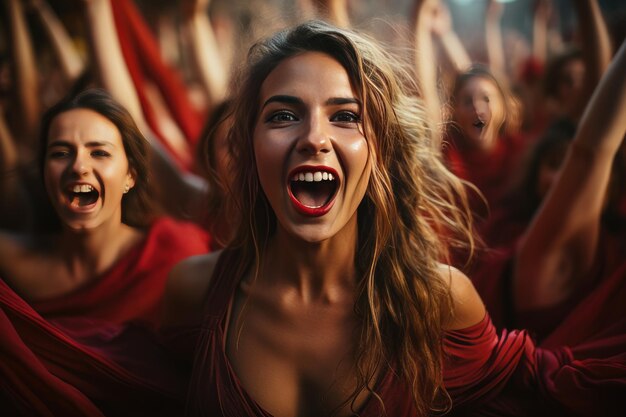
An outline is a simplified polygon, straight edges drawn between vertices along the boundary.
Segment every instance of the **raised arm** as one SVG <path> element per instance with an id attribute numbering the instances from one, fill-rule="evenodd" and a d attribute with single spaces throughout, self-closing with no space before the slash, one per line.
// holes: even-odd
<path id="1" fill-rule="evenodd" d="M 313 0 L 321 17 L 327 19 L 334 24 L 341 27 L 349 27 L 350 23 L 347 0 Z"/>
<path id="2" fill-rule="evenodd" d="M 468 69 L 471 65 L 471 60 L 467 51 L 462 43 L 453 27 L 453 24 L 449 9 L 444 2 L 439 1 L 431 16 L 430 23 L 432 33 L 439 38 L 446 57 L 453 65 L 455 72 L 460 73 Z"/>
<path id="3" fill-rule="evenodd" d="M 165 149 L 154 137 L 143 115 L 138 96 L 123 56 L 117 35 L 111 7 L 110 0 L 85 0 L 85 11 L 90 32 L 91 47 L 95 66 L 102 86 L 119 102 L 128 109 L 140 129 L 149 140 L 153 154 L 152 162 L 155 174 L 155 178 L 162 191 L 162 203 L 169 213 L 182 217 L 193 217 L 198 206 L 206 192 L 205 185 L 198 177 L 180 172 Z"/>
<path id="4" fill-rule="evenodd" d="M 501 19 L 504 5 L 495 0 L 488 0 L 485 24 L 485 42 L 491 72 L 502 79 L 506 76 L 506 71 L 502 36 L 501 31 Z"/>
<path id="5" fill-rule="evenodd" d="M 208 14 L 208 8 L 211 0 L 186 0 L 183 6 L 184 21 L 183 25 L 188 35 L 191 46 L 191 56 L 202 85 L 209 100 L 210 109 L 225 98 L 228 84 L 228 78 L 227 69 L 224 64 Z"/>
<path id="6" fill-rule="evenodd" d="M 124 59 L 115 26 L 110 0 L 84 0 L 85 12 L 90 44 L 90 51 L 96 73 L 100 84 L 121 104 L 128 110 L 142 132 L 147 132 L 148 127 L 143 115 L 138 95 Z"/>
<path id="7" fill-rule="evenodd" d="M 19 131 L 16 135 L 21 142 L 19 148 L 29 152 L 34 148 L 40 113 L 40 106 L 37 67 L 31 38 L 28 29 L 21 0 L 9 0 L 5 3 L 8 8 L 12 59 L 13 63 L 12 69 L 18 109 L 15 113 L 19 118 Z"/>
<path id="8" fill-rule="evenodd" d="M 433 127 L 439 126 L 442 122 L 441 107 L 441 102 L 438 89 L 438 78 L 437 74 L 438 68 L 437 62 L 435 56 L 432 33 L 432 23 L 433 17 L 437 10 L 438 0 L 417 0 L 414 5 L 413 23 L 413 27 L 415 43 L 415 62 L 416 74 L 418 82 L 429 119 L 433 123 Z"/>
<path id="9" fill-rule="evenodd" d="M 597 0 L 573 0 L 574 5 L 577 13 L 582 52 L 585 65 L 585 74 L 582 88 L 571 109 L 570 118 L 575 121 L 579 120 L 583 113 L 587 104 L 603 74 L 611 61 L 612 51 L 610 38 L 607 27 Z"/>
<path id="10" fill-rule="evenodd" d="M 14 139 L 5 121 L 5 114 L 1 104 L 0 105 L 0 174 L 3 180 L 10 173 L 16 169 L 18 164 L 18 153 L 16 148 Z"/>
<path id="11" fill-rule="evenodd" d="M 514 295 L 517 309 L 521 311 L 550 306 L 564 299 L 574 291 L 590 270 L 598 248 L 601 217 L 609 183 L 613 160 L 623 140 L 626 129 L 626 44 L 624 43 L 594 93 L 584 113 L 575 137 L 569 148 L 558 178 L 524 236 L 517 250 L 514 274 Z"/>
<path id="12" fill-rule="evenodd" d="M 548 34 L 548 20 L 551 13 L 552 7 L 550 0 L 536 0 L 534 8 L 533 19 L 532 51 L 534 58 L 543 64 L 546 62 L 547 58 Z"/>
<path id="13" fill-rule="evenodd" d="M 57 58 L 61 67 L 65 81 L 69 87 L 80 75 L 84 69 L 84 63 L 73 44 L 71 39 L 62 23 L 49 5 L 45 0 L 31 0 L 31 4 L 49 37 Z"/>

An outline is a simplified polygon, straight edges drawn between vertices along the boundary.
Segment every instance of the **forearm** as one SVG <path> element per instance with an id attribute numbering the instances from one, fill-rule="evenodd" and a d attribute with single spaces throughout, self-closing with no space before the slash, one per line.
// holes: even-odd
<path id="1" fill-rule="evenodd" d="M 214 105 L 224 99 L 228 82 L 226 71 L 209 18 L 205 10 L 196 10 L 187 16 L 185 23 L 185 27 L 189 36 L 192 50 L 191 55 L 200 79 L 211 104 Z"/>
<path id="2" fill-rule="evenodd" d="M 0 108 L 0 175 L 3 176 L 12 171 L 18 166 L 18 154 L 15 142 L 7 125 L 5 122 L 5 116 L 2 108 Z"/>
<path id="3" fill-rule="evenodd" d="M 85 3 L 85 13 L 89 35 L 93 63 L 101 85 L 121 104 L 127 109 L 141 130 L 145 133 L 147 127 L 136 90 L 124 59 L 116 29 L 110 0 L 93 0 Z"/>
<path id="4" fill-rule="evenodd" d="M 611 61 L 612 49 L 609 33 L 600 8 L 596 0 L 574 0 L 579 23 L 580 37 L 582 41 L 581 45 L 583 57 L 585 65 L 585 74 L 580 96 L 576 98 L 576 104 L 573 108 L 571 116 L 573 120 L 578 120 L 582 114 L 589 99 L 593 93 L 595 88 Z"/>
<path id="5" fill-rule="evenodd" d="M 533 56 L 542 63 L 546 63 L 547 51 L 547 27 L 548 25 L 546 0 L 540 0 L 540 2 L 537 6 L 533 18 Z"/>
<path id="6" fill-rule="evenodd" d="M 13 73 L 19 109 L 20 125 L 21 130 L 20 134 L 28 142 L 24 148 L 30 148 L 34 141 L 40 115 L 40 108 L 37 69 L 33 47 L 20 0 L 8 0 L 10 35 L 9 39 L 12 39 L 12 47 Z"/>
<path id="7" fill-rule="evenodd" d="M 67 83 L 70 84 L 78 78 L 84 69 L 84 64 L 82 59 L 74 47 L 72 41 L 65 28 L 52 9 L 44 0 L 39 0 L 35 2 L 35 9 L 45 29 L 48 34 Z"/>
<path id="8" fill-rule="evenodd" d="M 472 63 L 468 53 L 455 31 L 451 31 L 440 37 L 440 40 L 446 55 L 450 61 L 454 66 L 456 72 L 460 73 L 468 69 Z"/>
<path id="9" fill-rule="evenodd" d="M 494 74 L 501 76 L 505 76 L 505 64 L 503 47 L 501 29 L 501 4 L 496 4 L 494 0 L 491 0 L 486 14 L 485 31 L 485 36 L 486 48 L 489 61 L 489 67 Z"/>
<path id="10" fill-rule="evenodd" d="M 610 66 L 591 99 L 582 118 L 577 132 L 564 161 L 561 172 L 518 247 L 515 280 L 519 294 L 533 294 L 524 298 L 525 302 L 535 303 L 542 298 L 541 289 L 557 288 L 555 281 L 576 285 L 571 276 L 584 276 L 591 266 L 595 252 L 600 228 L 600 222 L 612 169 L 612 163 L 626 133 L 626 76 L 626 43 L 624 43 Z M 554 265 L 577 265 L 576 269 L 566 274 L 553 273 Z"/>
<path id="11" fill-rule="evenodd" d="M 441 104 L 438 89 L 437 65 L 435 57 L 433 41 L 428 19 L 429 15 L 424 11 L 429 5 L 425 2 L 420 2 L 416 6 L 414 22 L 415 50 L 415 68 L 419 86 L 429 119 L 435 128 L 441 124 Z"/>

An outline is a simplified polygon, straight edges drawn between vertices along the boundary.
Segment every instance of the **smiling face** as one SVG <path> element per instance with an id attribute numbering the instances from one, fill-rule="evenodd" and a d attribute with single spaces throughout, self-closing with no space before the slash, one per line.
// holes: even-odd
<path id="1" fill-rule="evenodd" d="M 121 223 L 121 201 L 124 193 L 134 186 L 134 179 L 130 172 L 129 165 L 119 130 L 110 120 L 96 112 L 88 109 L 77 108 L 59 114 L 53 119 L 48 133 L 44 163 L 44 180 L 48 194 L 62 222 L 71 230 L 83 230 L 92 229 L 109 222 Z"/>
<path id="2" fill-rule="evenodd" d="M 499 131 L 504 121 L 504 100 L 497 86 L 489 79 L 479 76 L 473 76 L 467 80 L 455 96 L 454 114 L 455 119 L 463 133 L 468 148 L 487 150 L 492 149 L 496 142 Z"/>
<path id="3" fill-rule="evenodd" d="M 352 87 L 346 70 L 331 56 L 317 52 L 306 52 L 283 60 L 263 82 L 260 97 L 260 112 L 256 122 L 253 141 L 260 184 L 283 230 L 308 242 L 319 242 L 338 234 L 349 222 L 356 226 L 356 211 L 365 193 L 369 179 L 368 146 L 362 130 L 361 119 L 362 109 Z"/>

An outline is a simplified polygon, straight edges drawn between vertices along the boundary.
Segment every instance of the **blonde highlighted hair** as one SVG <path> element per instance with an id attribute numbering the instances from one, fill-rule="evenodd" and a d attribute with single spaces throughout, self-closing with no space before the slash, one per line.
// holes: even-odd
<path id="1" fill-rule="evenodd" d="M 243 258 L 236 275 L 241 277 L 250 264 L 259 265 L 259 256 L 276 228 L 276 218 L 260 186 L 255 162 L 252 137 L 259 110 L 261 85 L 273 69 L 286 58 L 308 51 L 322 52 L 334 58 L 346 69 L 357 97 L 362 102 L 362 118 L 372 171 L 366 194 L 358 209 L 359 232 L 355 262 L 359 277 L 355 308 L 360 324 L 356 346 L 357 364 L 356 370 L 357 388 L 344 404 L 352 403 L 362 389 L 376 394 L 372 385 L 377 371 L 391 365 L 412 394 L 417 410 L 424 415 L 448 403 L 443 382 L 442 338 L 445 320 L 451 315 L 452 305 L 449 286 L 439 275 L 437 263 L 447 259 L 449 246 L 472 245 L 471 219 L 462 182 L 447 170 L 442 162 L 439 136 L 432 131 L 417 95 L 413 78 L 398 61 L 367 37 L 316 20 L 279 33 L 251 48 L 235 102 L 233 127 L 230 140 L 232 154 L 238 168 L 233 194 L 240 216 L 231 246 L 238 248 Z"/>

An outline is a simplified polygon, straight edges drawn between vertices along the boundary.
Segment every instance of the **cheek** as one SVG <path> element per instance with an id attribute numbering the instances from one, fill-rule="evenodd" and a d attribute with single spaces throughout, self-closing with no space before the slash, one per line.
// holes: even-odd
<path id="1" fill-rule="evenodd" d="M 46 161 L 43 167 L 43 174 L 44 184 L 47 191 L 50 194 L 57 188 L 59 187 L 61 173 L 62 175 L 63 167 L 59 164 L 54 162 Z"/>

